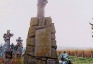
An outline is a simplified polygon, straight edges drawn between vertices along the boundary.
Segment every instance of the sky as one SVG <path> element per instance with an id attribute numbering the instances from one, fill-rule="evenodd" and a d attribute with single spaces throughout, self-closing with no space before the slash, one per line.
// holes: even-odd
<path id="1" fill-rule="evenodd" d="M 92 36 L 92 32 L 91 27 L 89 24 L 89 22 L 93 22 L 92 17 L 93 19 L 93 0 L 48 0 L 48 3 L 46 7 L 45 8 L 45 15 L 46 17 L 50 17 L 52 18 L 52 22 L 55 23 L 56 33 L 56 39 L 58 48 L 61 47 L 78 47 L 78 48 L 80 47 L 93 48 L 93 38 L 90 36 Z M 37 15 L 37 0 L 0 0 L 0 43 L 4 44 L 3 34 L 6 33 L 7 30 L 11 30 L 11 33 L 15 34 L 13 35 L 15 36 L 11 37 L 11 43 L 12 43 L 16 44 L 16 40 L 18 37 L 22 37 L 23 41 L 24 48 L 26 45 L 26 40 L 28 32 L 28 30 L 30 26 L 30 21 L 31 17 L 36 17 Z"/>

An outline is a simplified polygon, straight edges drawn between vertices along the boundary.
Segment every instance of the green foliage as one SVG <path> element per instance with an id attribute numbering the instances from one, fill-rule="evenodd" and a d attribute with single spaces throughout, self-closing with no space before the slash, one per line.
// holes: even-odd
<path id="1" fill-rule="evenodd" d="M 72 58 L 72 63 L 75 64 L 93 64 L 93 58 L 89 58 L 77 57 L 70 56 L 71 60 Z"/>
<path id="2" fill-rule="evenodd" d="M 15 52 L 18 48 L 18 46 L 16 44 L 14 47 Z"/>

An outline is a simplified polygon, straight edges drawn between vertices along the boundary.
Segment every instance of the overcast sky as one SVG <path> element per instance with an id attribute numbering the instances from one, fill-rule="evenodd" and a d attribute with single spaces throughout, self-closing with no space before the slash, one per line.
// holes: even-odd
<path id="1" fill-rule="evenodd" d="M 93 40 L 91 36 L 92 35 L 91 30 L 91 25 L 90 27 L 89 22 L 92 22 L 93 20 L 92 21 L 93 15 L 93 0 L 49 0 L 47 5 L 46 8 L 45 14 L 46 14 L 45 16 L 51 17 L 53 21 L 54 24 L 55 22 L 56 34 L 56 38 L 58 47 L 62 46 L 65 47 L 93 47 Z M 3 34 L 6 33 L 7 30 L 11 30 L 11 33 L 15 34 L 14 35 L 11 39 L 11 43 L 15 43 L 16 45 L 16 40 L 19 36 L 22 37 L 24 46 L 24 48 L 26 44 L 26 40 L 28 31 L 30 25 L 30 21 L 31 17 L 36 17 L 37 13 L 37 0 L 0 0 L 0 43 L 3 43 L 4 44 L 3 38 Z"/>

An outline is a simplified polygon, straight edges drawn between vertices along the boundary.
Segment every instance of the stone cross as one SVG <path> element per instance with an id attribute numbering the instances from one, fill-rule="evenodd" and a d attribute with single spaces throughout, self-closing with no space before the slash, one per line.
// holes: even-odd
<path id="1" fill-rule="evenodd" d="M 37 17 L 44 17 L 44 9 L 45 7 L 48 2 L 48 0 L 38 0 L 37 9 L 38 10 L 37 13 Z"/>
<path id="2" fill-rule="evenodd" d="M 8 29 L 6 35 L 5 33 L 3 37 L 6 45 L 6 48 L 9 49 L 10 47 L 10 38 L 14 35 L 10 33 L 10 29 L 9 31 Z"/>
<path id="3" fill-rule="evenodd" d="M 22 41 L 21 37 L 17 37 L 19 38 L 15 41 L 17 41 L 17 45 L 18 47 L 16 53 L 17 54 L 22 54 L 23 46 L 22 48 L 22 43 L 23 39 Z"/>

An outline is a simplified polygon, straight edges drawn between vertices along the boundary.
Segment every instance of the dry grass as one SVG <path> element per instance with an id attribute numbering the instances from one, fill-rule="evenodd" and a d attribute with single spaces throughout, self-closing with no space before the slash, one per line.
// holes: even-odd
<path id="1" fill-rule="evenodd" d="M 73 49 L 69 50 L 59 50 L 57 51 L 58 55 L 64 52 L 65 51 L 71 56 L 84 57 L 89 58 L 93 58 L 93 49 L 88 49 L 82 50 L 76 49 Z"/>
<path id="2" fill-rule="evenodd" d="M 25 64 L 23 62 L 23 58 L 16 58 L 12 60 L 12 64 Z M 0 58 L 0 64 L 4 64 L 5 60 L 6 59 Z"/>

